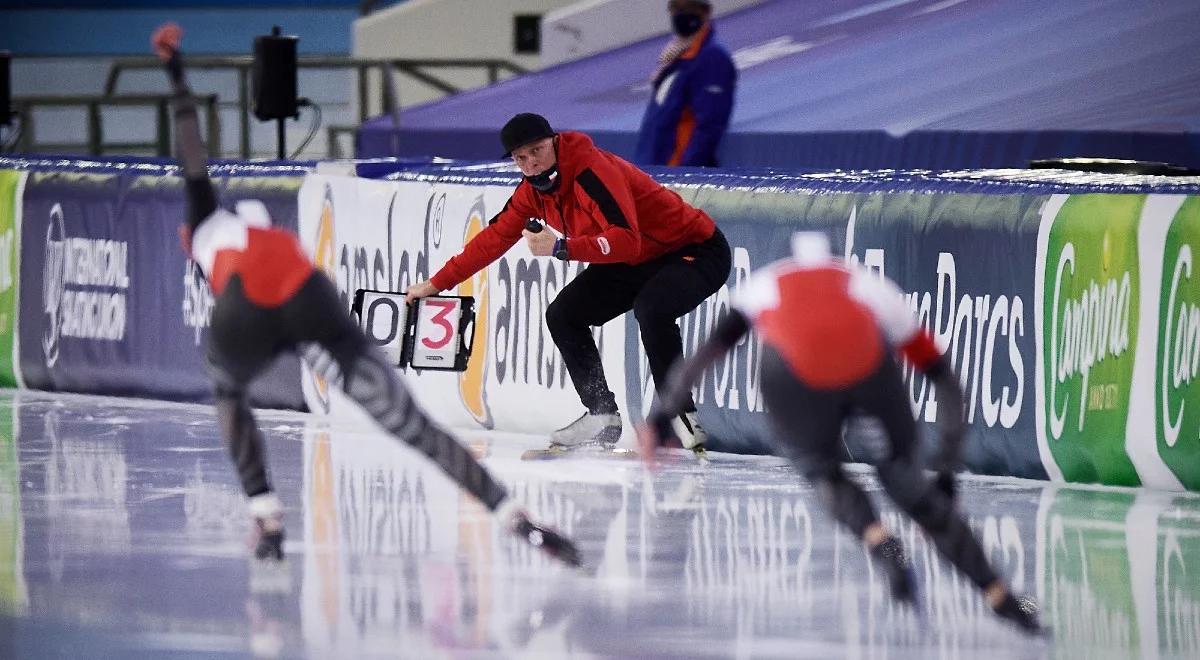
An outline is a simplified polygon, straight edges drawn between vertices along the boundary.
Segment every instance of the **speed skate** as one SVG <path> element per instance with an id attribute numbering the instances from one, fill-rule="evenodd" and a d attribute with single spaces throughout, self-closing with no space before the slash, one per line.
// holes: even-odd
<path id="1" fill-rule="evenodd" d="M 549 460 L 569 457 L 588 458 L 611 458 L 634 459 L 638 458 L 638 453 L 631 449 L 604 444 L 592 443 L 592 444 L 570 447 L 554 444 L 544 449 L 532 449 L 524 451 L 521 455 L 521 460 Z"/>

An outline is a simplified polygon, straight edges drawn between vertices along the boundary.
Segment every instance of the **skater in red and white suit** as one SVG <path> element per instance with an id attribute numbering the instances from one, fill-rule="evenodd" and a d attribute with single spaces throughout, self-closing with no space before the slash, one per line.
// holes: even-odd
<path id="1" fill-rule="evenodd" d="M 180 232 L 185 247 L 202 271 L 216 297 L 207 349 L 220 426 L 259 531 L 257 557 L 282 559 L 282 505 L 271 486 L 263 456 L 263 440 L 247 399 L 247 387 L 282 351 L 297 351 L 331 383 L 336 383 L 387 431 L 421 451 L 497 516 L 510 531 L 569 564 L 578 564 L 578 554 L 571 542 L 551 530 L 534 524 L 469 452 L 422 411 L 381 353 L 369 343 L 342 305 L 333 283 L 313 266 L 293 234 L 272 226 L 262 202 L 240 202 L 235 213 L 220 208 L 209 176 L 194 101 L 184 75 L 180 44 L 183 32 L 172 23 L 157 30 L 151 43 L 166 67 L 172 85 L 177 150 L 186 189 L 187 219 Z"/>
<path id="2" fill-rule="evenodd" d="M 762 385 L 775 446 L 812 482 L 839 522 L 864 541 L 873 556 L 884 565 L 893 594 L 900 600 L 915 604 L 913 579 L 900 542 L 883 527 L 867 494 L 844 474 L 839 456 L 843 422 L 853 413 L 877 417 L 888 434 L 890 454 L 876 465 L 879 481 L 892 500 L 927 532 L 940 552 L 984 592 L 994 611 L 1028 631 L 1040 630 L 1035 616 L 1023 602 L 1013 596 L 988 563 L 980 545 L 954 506 L 954 470 L 959 466 L 962 429 L 962 391 L 946 359 L 927 331 L 921 328 L 895 283 L 862 269 L 846 267 L 830 256 L 828 239 L 821 233 L 801 232 L 793 238 L 793 256 L 760 270 L 706 343 L 691 358 L 674 366 L 667 390 L 653 408 L 639 435 L 647 458 L 653 460 L 654 448 L 673 437 L 672 418 L 702 372 L 754 327 L 763 338 Z M 894 351 L 930 377 L 938 391 L 941 446 L 932 466 L 938 473 L 936 479 L 928 479 L 918 453 L 917 430 Z"/>

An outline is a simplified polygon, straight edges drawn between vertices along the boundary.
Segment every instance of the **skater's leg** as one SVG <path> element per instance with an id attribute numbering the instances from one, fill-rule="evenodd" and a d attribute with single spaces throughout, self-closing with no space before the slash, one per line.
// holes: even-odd
<path id="1" fill-rule="evenodd" d="M 258 308 L 247 301 L 243 295 L 239 278 L 234 277 L 217 301 L 213 314 L 208 347 L 208 366 L 214 385 L 215 402 L 221 434 L 234 465 L 243 491 L 250 501 L 250 508 L 259 532 L 256 556 L 281 559 L 283 535 L 282 506 L 272 489 L 266 467 L 263 437 L 249 405 L 247 390 L 249 385 L 270 363 L 274 356 L 277 338 L 274 320 L 270 311 Z"/>
<path id="2" fill-rule="evenodd" d="M 495 510 L 507 493 L 471 455 L 469 451 L 432 421 L 417 404 L 392 367 L 377 349 L 371 346 L 341 304 L 333 285 L 324 275 L 317 273 L 308 280 L 295 297 L 281 308 L 290 343 L 299 347 L 303 357 L 331 383 L 340 382 L 343 390 L 387 431 L 425 454 L 465 489 L 491 510 Z"/>
<path id="3" fill-rule="evenodd" d="M 844 392 L 815 390 L 802 383 L 793 373 L 780 354 L 767 347 L 762 358 L 763 390 L 777 447 L 811 483 L 836 520 L 864 542 L 872 556 L 882 562 L 893 596 L 902 601 L 912 603 L 915 591 L 911 572 L 908 568 L 901 545 L 883 526 L 873 505 L 865 492 L 845 475 L 838 455 L 841 427 L 849 404 Z"/>
<path id="4" fill-rule="evenodd" d="M 1014 597 L 988 561 L 981 545 L 962 516 L 956 511 L 952 497 L 926 476 L 917 452 L 916 428 L 898 366 L 889 358 L 875 374 L 855 390 L 855 402 L 865 410 L 880 419 L 888 434 L 892 454 L 877 467 L 881 483 L 893 501 L 927 533 L 940 553 L 980 589 L 995 612 L 1030 633 L 1040 632 L 1041 628 L 1034 613 Z"/>
<path id="5" fill-rule="evenodd" d="M 632 307 L 656 388 L 661 393 L 667 383 L 667 375 L 672 365 L 682 357 L 683 346 L 677 319 L 694 310 L 726 282 L 731 268 L 730 247 L 719 229 L 709 241 L 684 247 L 659 259 L 656 270 L 638 291 Z M 683 408 L 683 413 L 695 413 L 696 407 L 689 392 Z"/>
<path id="6" fill-rule="evenodd" d="M 927 532 L 941 553 L 979 587 L 984 590 L 997 581 L 996 575 L 988 563 L 982 549 L 965 522 L 954 509 L 953 501 L 927 478 L 917 452 L 917 431 L 898 366 L 888 358 L 876 373 L 855 389 L 855 401 L 862 409 L 880 420 L 886 430 L 891 452 L 877 467 L 880 481 L 891 499 Z"/>
<path id="7" fill-rule="evenodd" d="M 569 565 L 580 565 L 579 553 L 570 541 L 551 529 L 534 523 L 508 495 L 506 490 L 466 449 L 425 414 L 382 354 L 372 346 L 343 309 L 333 284 L 321 273 L 312 276 L 291 301 L 282 308 L 284 325 L 288 333 L 288 343 L 301 349 L 303 357 L 331 383 L 340 382 L 343 390 L 387 431 L 420 451 L 433 461 L 452 479 L 494 513 L 503 525 L 519 537 Z"/>
<path id="8" fill-rule="evenodd" d="M 621 264 L 601 264 L 590 266 L 562 288 L 546 310 L 546 323 L 582 403 L 591 415 L 609 415 L 617 413 L 618 409 L 614 395 L 608 386 L 603 370 L 600 355 L 590 328 L 601 325 L 631 309 L 634 298 L 644 279 L 638 267 Z"/>
<path id="9" fill-rule="evenodd" d="M 860 538 L 878 519 L 871 502 L 863 491 L 845 476 L 837 455 L 841 424 L 844 417 L 844 404 L 838 392 L 816 391 L 803 384 L 793 373 L 781 355 L 769 347 L 765 347 L 762 362 L 763 391 L 774 444 L 779 453 L 790 460 L 815 489 L 838 521 Z"/>
<path id="10" fill-rule="evenodd" d="M 235 467 L 242 489 L 246 496 L 252 498 L 272 491 L 266 468 L 262 436 L 248 402 L 244 390 L 218 387 L 216 394 L 216 409 L 222 436 Z"/>

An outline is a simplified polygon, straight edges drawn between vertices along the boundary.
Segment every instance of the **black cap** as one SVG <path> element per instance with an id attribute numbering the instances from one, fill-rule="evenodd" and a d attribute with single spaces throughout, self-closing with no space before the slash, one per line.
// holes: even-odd
<path id="1" fill-rule="evenodd" d="M 514 149 L 547 137 L 552 137 L 556 135 L 549 123 L 543 116 L 532 113 L 519 113 L 508 121 L 501 130 L 500 139 L 505 150 L 504 157 L 509 157 Z"/>

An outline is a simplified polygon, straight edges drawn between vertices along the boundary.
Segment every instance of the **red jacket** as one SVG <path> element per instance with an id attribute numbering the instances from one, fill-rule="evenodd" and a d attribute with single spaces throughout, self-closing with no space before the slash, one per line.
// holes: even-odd
<path id="1" fill-rule="evenodd" d="M 448 289 L 465 280 L 498 258 L 518 241 L 529 217 L 540 219 L 566 237 L 570 260 L 598 263 L 642 263 L 689 245 L 705 241 L 715 233 L 715 224 L 707 214 L 683 201 L 679 195 L 663 186 L 628 162 L 596 147 L 587 135 L 576 132 L 562 132 L 558 141 L 558 165 L 561 181 L 557 191 L 549 194 L 539 192 L 526 181 L 520 183 L 506 205 L 476 237 L 430 279 L 439 290 Z"/>

